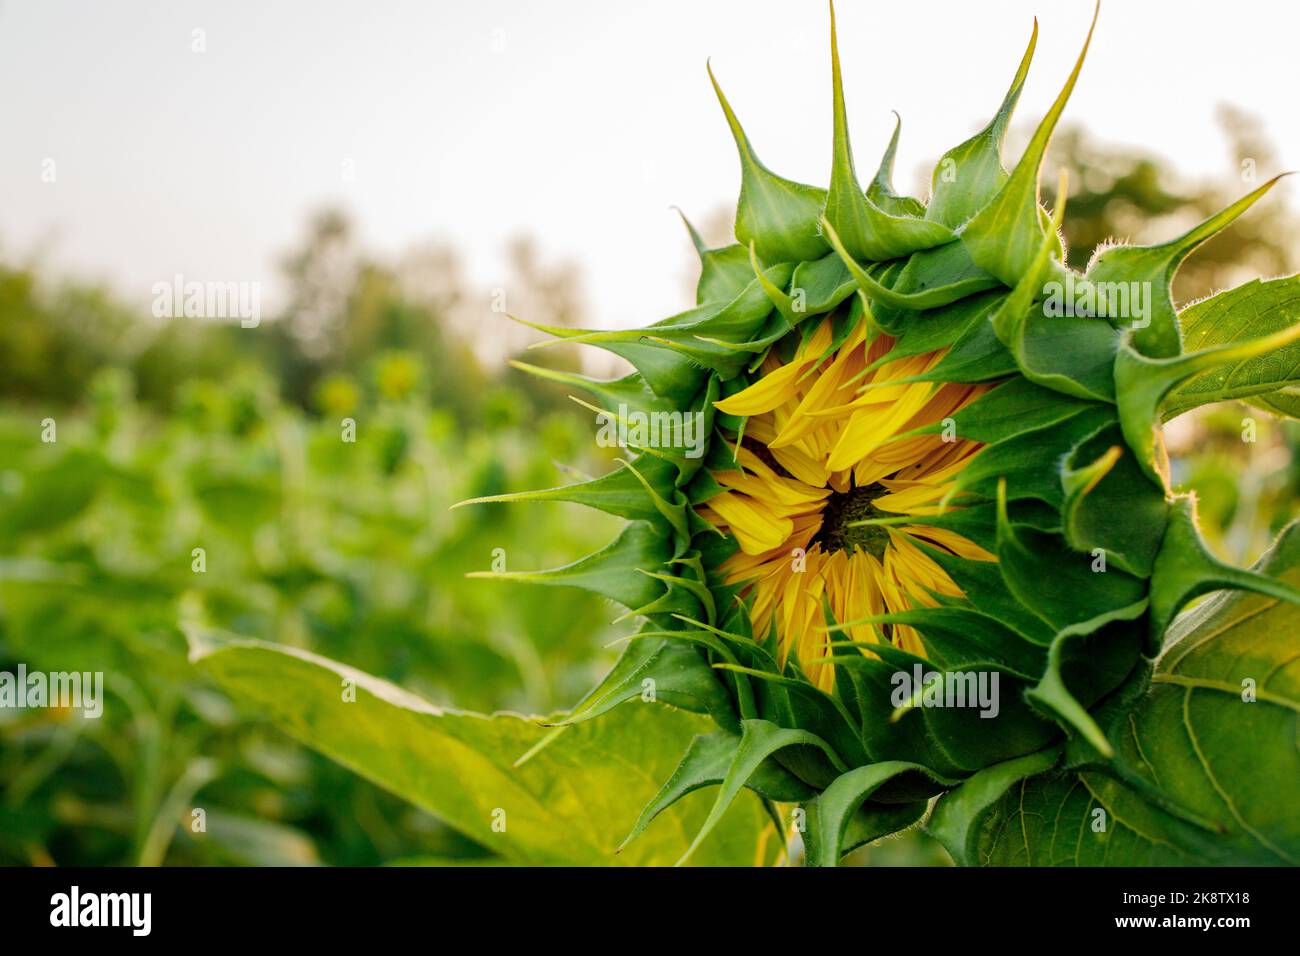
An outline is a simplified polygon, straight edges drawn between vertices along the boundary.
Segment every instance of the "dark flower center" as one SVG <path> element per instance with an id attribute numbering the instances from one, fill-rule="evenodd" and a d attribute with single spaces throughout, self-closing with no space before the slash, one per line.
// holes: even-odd
<path id="1" fill-rule="evenodd" d="M 833 492 L 826 502 L 822 514 L 822 526 L 811 541 L 821 544 L 823 551 L 829 554 L 840 550 L 852 552 L 856 547 L 881 559 L 890 538 L 885 527 L 880 525 L 852 526 L 854 522 L 881 517 L 893 517 L 874 506 L 874 500 L 890 492 L 883 485 L 876 483 L 862 488 L 852 488 L 846 492 Z"/>

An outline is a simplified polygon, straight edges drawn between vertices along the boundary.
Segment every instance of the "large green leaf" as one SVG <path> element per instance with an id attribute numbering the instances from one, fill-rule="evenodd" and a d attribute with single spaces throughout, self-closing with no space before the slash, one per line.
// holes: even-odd
<path id="1" fill-rule="evenodd" d="M 51 463 L 33 467 L 18 493 L 11 496 L 0 492 L 0 534 L 8 541 L 19 535 L 49 531 L 81 515 L 94 499 L 105 473 L 105 462 L 98 452 L 74 448 Z"/>
<path id="2" fill-rule="evenodd" d="M 981 820 L 977 861 L 996 864 L 1167 865 L 1206 864 L 1269 865 L 1300 864 L 1300 818 L 1295 811 L 1300 788 L 1300 607 L 1268 596 L 1236 591 L 1220 593 L 1180 618 L 1171 629 L 1171 642 L 1157 664 L 1149 691 L 1130 715 L 1110 729 L 1117 756 L 1112 768 L 1097 766 L 1076 773 L 1038 776 L 1015 782 Z M 1262 563 L 1261 570 L 1293 584 L 1300 581 L 1300 535 L 1293 524 Z"/>
<path id="3" fill-rule="evenodd" d="M 529 865 L 665 865 L 676 861 L 700 827 L 712 801 L 705 795 L 693 795 L 661 813 L 645 833 L 618 856 L 614 851 L 694 737 L 711 726 L 701 717 L 660 706 L 624 705 L 601 719 L 555 732 L 528 718 L 507 714 L 488 716 L 439 709 L 395 686 L 351 668 L 304 651 L 198 631 L 190 635 L 192 659 L 225 690 L 299 740 L 433 814 L 511 863 Z M 760 802 L 746 793 L 733 806 L 696 850 L 692 860 L 699 865 L 753 865 L 759 857 L 758 838 L 767 821 Z M 550 733 L 559 735 L 518 767 L 515 763 Z M 505 832 L 493 829 L 495 811 L 504 811 Z M 355 701 L 344 700 L 347 687 L 355 687 Z"/>
<path id="4" fill-rule="evenodd" d="M 1294 325 L 1300 318 L 1300 277 L 1293 276 L 1264 281 L 1257 279 L 1202 300 L 1184 309 L 1177 318 L 1187 350 L 1198 350 L 1262 337 Z M 1211 402 L 1266 395 L 1263 403 L 1272 410 L 1295 417 L 1300 408 L 1293 395 L 1271 395 L 1279 390 L 1300 383 L 1300 343 L 1266 355 L 1247 359 L 1200 374 L 1174 388 L 1165 398 L 1164 418 L 1168 419 L 1192 408 Z"/>

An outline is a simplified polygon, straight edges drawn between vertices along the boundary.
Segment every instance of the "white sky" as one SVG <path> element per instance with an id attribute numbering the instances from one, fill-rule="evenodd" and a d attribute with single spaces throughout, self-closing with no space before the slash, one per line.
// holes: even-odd
<path id="1" fill-rule="evenodd" d="M 0 0 L 0 253 L 11 259 L 39 251 L 53 266 L 106 279 L 131 301 L 147 304 L 151 284 L 181 271 L 189 279 L 260 282 L 274 305 L 277 257 L 300 240 L 307 212 L 329 203 L 350 209 L 368 246 L 387 253 L 433 237 L 451 241 L 485 287 L 501 283 L 502 245 L 512 234 L 533 233 L 549 255 L 570 258 L 582 267 L 597 326 L 643 324 L 681 308 L 685 236 L 670 204 L 700 218 L 736 193 L 738 162 L 703 68 L 707 56 L 766 164 L 790 177 L 824 186 L 829 171 L 830 107 L 827 12 L 823 0 L 747 0 L 384 2 L 90 2 Z M 1284 168 L 1300 168 L 1299 4 L 1108 0 L 1066 119 L 1083 120 L 1101 140 L 1147 147 L 1189 172 L 1220 177 L 1230 187 L 1236 173 L 1213 115 L 1217 102 L 1237 103 L 1262 117 Z M 1092 10 L 1090 0 L 840 1 L 837 9 L 847 97 L 859 168 L 872 170 L 892 128 L 891 108 L 904 117 L 897 183 L 910 189 L 920 169 L 985 122 L 1006 89 L 1037 13 L 1041 40 L 1016 120 L 1036 121 L 1058 90 L 1082 42 Z M 41 183 L 42 161 L 55 159 L 57 183 Z M 191 52 L 195 28 L 206 30 L 206 53 Z M 351 158 L 356 181 L 345 182 L 341 171 Z"/>

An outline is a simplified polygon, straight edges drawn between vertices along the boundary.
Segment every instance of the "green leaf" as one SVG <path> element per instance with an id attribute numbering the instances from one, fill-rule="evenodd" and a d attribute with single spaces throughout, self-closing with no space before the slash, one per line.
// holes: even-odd
<path id="1" fill-rule="evenodd" d="M 1246 403 L 1267 412 L 1272 415 L 1292 419 L 1300 419 L 1300 390 L 1293 386 L 1289 386 L 1265 394 L 1252 396 L 1245 399 Z"/>
<path id="2" fill-rule="evenodd" d="M 703 818 L 707 803 L 688 799 L 671 808 L 639 841 L 617 857 L 613 852 L 640 809 L 654 794 L 692 738 L 708 726 L 700 717 L 660 707 L 626 707 L 598 721 L 571 728 L 520 768 L 514 762 L 549 732 L 533 720 L 505 713 L 491 717 L 439 709 L 397 687 L 353 669 L 303 651 L 205 633 L 191 633 L 191 656 L 197 666 L 239 701 L 302 742 L 440 818 L 501 857 L 519 865 L 665 865 L 676 859 Z M 751 865 L 756 862 L 757 838 L 767 819 L 757 799 L 738 803 L 697 850 L 696 862 L 705 865 Z M 505 812 L 505 832 L 492 829 L 497 809 Z M 355 701 L 345 701 L 343 690 L 355 686 Z"/>
<path id="3" fill-rule="evenodd" d="M 989 811 L 982 824 L 975 853 L 977 864 L 988 866 L 1190 866 L 1200 862 L 1169 839 L 1161 812 L 1123 791 L 1116 791 L 1114 781 L 1099 774 L 1042 774 L 1019 781 Z"/>
<path id="4" fill-rule="evenodd" d="M 1257 339 L 1229 343 L 1168 358 L 1150 358 L 1137 351 L 1127 335 L 1117 351 L 1115 363 L 1115 385 L 1121 425 L 1126 440 L 1149 477 L 1158 484 L 1164 486 L 1169 466 L 1156 435 L 1161 417 L 1160 410 L 1168 394 L 1180 384 L 1205 371 L 1270 354 L 1300 340 L 1300 322 Z"/>
<path id="5" fill-rule="evenodd" d="M 1154 564 L 1150 588 L 1150 607 L 1149 650 L 1153 652 L 1161 646 L 1166 629 L 1176 614 L 1196 598 L 1216 590 L 1235 589 L 1259 592 L 1275 599 L 1300 603 L 1300 589 L 1258 571 L 1229 566 L 1211 555 L 1198 530 L 1194 498 L 1188 496 L 1176 499 L 1169 518 L 1169 525 Z"/>
<path id="6" fill-rule="evenodd" d="M 1112 733 L 1117 752 L 1112 771 L 1038 775 L 1015 784 L 989 813 L 979 833 L 978 858 L 982 863 L 1048 865 L 1300 865 L 1300 819 L 1293 810 L 1300 793 L 1300 662 L 1294 636 L 1300 629 L 1300 606 L 1265 595 L 1235 591 L 1218 594 L 1184 615 L 1170 629 L 1170 643 L 1158 661 L 1148 692 Z M 1292 524 L 1255 569 L 1292 587 L 1300 583 L 1300 534 Z"/>
<path id="7" fill-rule="evenodd" d="M 983 822 L 989 812 L 1012 785 L 1050 769 L 1059 757 L 1059 749 L 1049 749 L 994 765 L 978 772 L 954 789 L 940 796 L 925 827 L 926 831 L 940 841 L 958 866 L 973 866 L 978 864 L 977 847 Z"/>
<path id="8" fill-rule="evenodd" d="M 1268 280 L 1255 279 L 1241 286 L 1218 293 L 1187 307 L 1178 316 L 1185 348 L 1196 351 L 1265 336 L 1300 323 L 1300 275 Z M 1176 387 L 1165 397 L 1163 417 L 1167 420 L 1195 407 L 1213 402 L 1264 395 L 1300 382 L 1300 344 L 1292 344 L 1262 356 L 1224 365 L 1191 378 Z"/>
<path id="9" fill-rule="evenodd" d="M 96 451 L 72 449 L 49 464 L 34 468 L 27 473 L 20 493 L 0 506 L 0 533 L 10 542 L 19 535 L 46 532 L 74 519 L 89 507 L 99 490 L 106 471 L 106 462 Z"/>

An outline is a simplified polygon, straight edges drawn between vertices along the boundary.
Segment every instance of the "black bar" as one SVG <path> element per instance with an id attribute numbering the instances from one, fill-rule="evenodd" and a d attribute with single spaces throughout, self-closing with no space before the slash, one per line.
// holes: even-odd
<path id="1" fill-rule="evenodd" d="M 1296 874 L 1286 869 L 1147 869 L 1015 870 L 905 869 L 627 870 L 465 868 L 313 869 L 0 869 L 0 918 L 7 943 L 30 937 L 68 938 L 71 933 L 133 943 L 132 912 L 142 924 L 143 910 L 123 910 L 119 927 L 51 926 L 62 893 L 70 910 L 74 885 L 84 913 L 88 894 L 149 893 L 149 939 L 203 943 L 275 940 L 332 943 L 409 938 L 449 944 L 467 934 L 497 943 L 518 933 L 527 945 L 549 948 L 583 939 L 596 927 L 625 928 L 629 939 L 643 936 L 669 952 L 687 926 L 700 926 L 728 943 L 782 929 L 803 934 L 810 945 L 844 934 L 867 945 L 910 940 L 915 946 L 944 945 L 989 934 L 1074 943 L 1083 939 L 1184 940 L 1197 935 L 1231 946 L 1236 940 L 1294 938 Z M 701 937 L 692 929 L 692 951 Z M 1152 923 L 1119 925 L 1134 919 Z"/>

